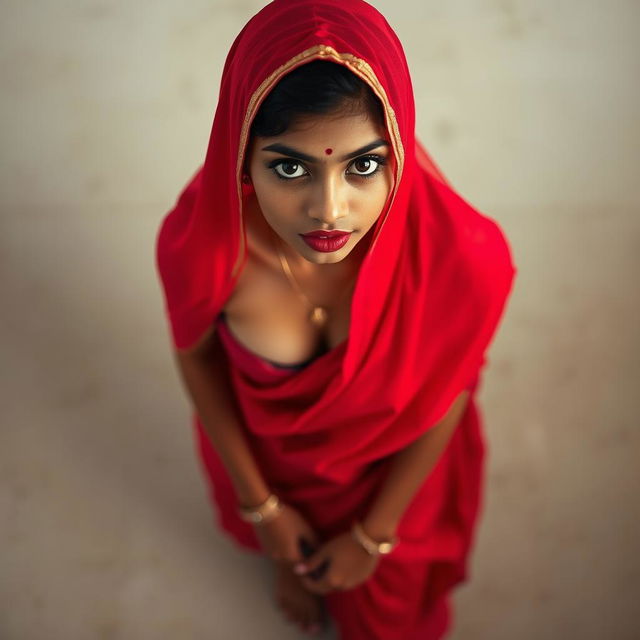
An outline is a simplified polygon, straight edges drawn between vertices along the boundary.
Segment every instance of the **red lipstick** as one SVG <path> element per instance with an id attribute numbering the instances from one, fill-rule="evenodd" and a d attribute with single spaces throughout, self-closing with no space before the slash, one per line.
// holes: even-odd
<path id="1" fill-rule="evenodd" d="M 352 231 L 342 231 L 336 230 L 330 231 L 318 230 L 304 234 L 300 234 L 303 240 L 314 250 L 320 252 L 331 252 L 336 251 L 345 245 L 348 241 L 351 235 Z"/>

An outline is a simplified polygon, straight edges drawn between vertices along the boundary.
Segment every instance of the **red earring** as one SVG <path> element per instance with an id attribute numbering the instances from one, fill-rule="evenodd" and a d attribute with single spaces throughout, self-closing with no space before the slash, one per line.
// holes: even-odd
<path id="1" fill-rule="evenodd" d="M 248 174 L 244 174 L 242 178 L 242 182 L 245 184 L 251 184 L 251 179 L 249 175 Z"/>

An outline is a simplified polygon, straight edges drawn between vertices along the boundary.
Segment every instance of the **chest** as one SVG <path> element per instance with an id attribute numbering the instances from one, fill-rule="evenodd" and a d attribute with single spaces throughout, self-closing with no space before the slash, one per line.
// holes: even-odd
<path id="1" fill-rule="evenodd" d="M 298 364 L 337 346 L 349 336 L 350 310 L 355 279 L 337 278 L 335 273 L 328 277 L 320 271 L 303 273 L 294 271 L 295 281 L 307 299 L 302 298 L 285 272 L 272 244 L 257 236 L 247 229 L 247 260 L 233 292 L 224 307 L 227 325 L 239 342 L 258 356 L 282 364 Z M 318 327 L 308 320 L 314 304 L 327 310 L 327 320 L 323 327 Z"/>

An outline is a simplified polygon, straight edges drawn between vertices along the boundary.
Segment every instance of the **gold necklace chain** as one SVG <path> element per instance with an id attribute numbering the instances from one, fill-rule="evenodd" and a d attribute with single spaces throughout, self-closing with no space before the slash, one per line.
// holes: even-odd
<path id="1" fill-rule="evenodd" d="M 294 276 L 286 257 L 274 237 L 274 244 L 280 260 L 281 265 L 285 274 L 296 292 L 299 296 L 307 305 L 311 306 L 311 310 L 308 316 L 309 321 L 317 327 L 320 328 L 326 324 L 328 317 L 328 312 L 326 308 L 320 305 L 316 305 L 305 295 Z M 345 294 L 350 288 L 357 276 L 357 274 L 339 297 L 337 301 L 341 300 Z"/>

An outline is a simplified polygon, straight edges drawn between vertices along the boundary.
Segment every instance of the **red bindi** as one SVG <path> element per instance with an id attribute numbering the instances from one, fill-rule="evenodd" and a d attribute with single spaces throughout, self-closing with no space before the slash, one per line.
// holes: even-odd
<path id="1" fill-rule="evenodd" d="M 327 155 L 331 155 L 333 151 L 331 148 L 327 148 L 326 150 L 325 148 L 325 154 Z"/>

